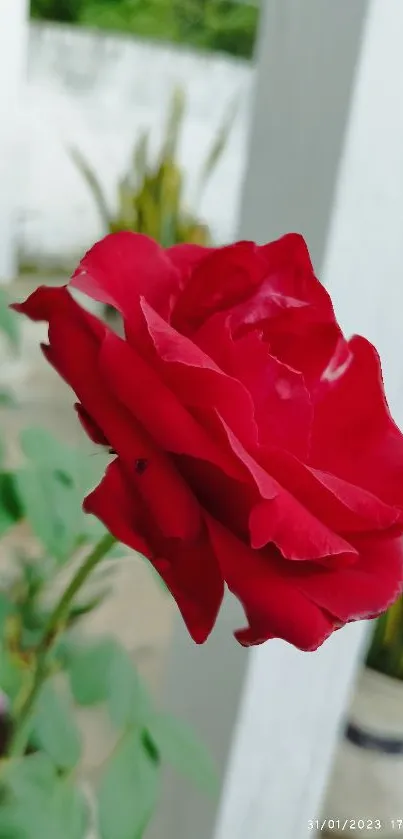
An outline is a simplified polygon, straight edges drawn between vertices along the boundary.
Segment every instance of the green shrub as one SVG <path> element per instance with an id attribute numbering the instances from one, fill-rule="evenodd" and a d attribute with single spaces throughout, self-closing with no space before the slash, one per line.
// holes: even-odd
<path id="1" fill-rule="evenodd" d="M 201 48 L 222 51 L 247 58 L 252 55 L 258 20 L 258 8 L 250 3 L 234 0 L 32 0 L 32 17 L 71 22 L 102 29 L 120 31 L 147 38 L 178 42 Z"/>
<path id="2" fill-rule="evenodd" d="M 226 52 L 247 58 L 252 57 L 258 21 L 258 11 L 256 7 L 248 4 L 227 2 L 229 0 L 218 0 L 218 2 L 210 3 L 208 9 L 208 20 L 206 28 L 206 46 L 216 50 Z"/>
<path id="3" fill-rule="evenodd" d="M 170 0 L 117 0 L 113 4 L 108 0 L 88 0 L 83 5 L 80 16 L 80 23 L 92 27 L 120 31 L 144 37 L 177 41 L 178 33 Z"/>
<path id="4" fill-rule="evenodd" d="M 74 23 L 79 21 L 80 12 L 86 0 L 31 0 L 31 16 L 35 19 L 47 19 L 70 23 Z"/>

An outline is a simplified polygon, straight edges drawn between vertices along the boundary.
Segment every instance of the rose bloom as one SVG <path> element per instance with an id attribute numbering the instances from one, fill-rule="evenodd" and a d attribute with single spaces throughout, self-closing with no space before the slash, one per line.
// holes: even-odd
<path id="1" fill-rule="evenodd" d="M 69 285 L 121 312 L 126 337 L 122 338 L 75 301 L 67 288 L 40 287 L 17 309 L 32 319 L 49 322 L 49 343 L 42 348 L 47 358 L 78 396 L 77 413 L 89 437 L 115 455 L 98 487 L 84 501 L 85 510 L 97 516 L 120 541 L 147 556 L 173 594 L 193 640 L 203 643 L 214 626 L 226 585 L 243 605 L 247 625 L 235 634 L 245 647 L 279 637 L 305 650 L 313 650 L 345 622 L 379 615 L 402 590 L 403 437 L 390 416 L 384 393 L 379 359 L 373 346 L 361 336 L 347 341 L 337 323 L 329 296 L 316 277 L 303 239 L 294 233 L 261 247 L 249 241 L 215 249 L 186 244 L 165 250 L 143 235 L 120 233 L 106 237 L 86 254 Z"/>

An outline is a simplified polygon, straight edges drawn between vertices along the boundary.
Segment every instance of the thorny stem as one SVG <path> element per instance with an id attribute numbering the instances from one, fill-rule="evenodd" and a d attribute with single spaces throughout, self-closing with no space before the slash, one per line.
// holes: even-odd
<path id="1" fill-rule="evenodd" d="M 13 734 L 8 749 L 8 757 L 18 757 L 24 754 L 29 736 L 29 724 L 36 700 L 47 675 L 47 659 L 50 652 L 69 612 L 69 608 L 75 597 L 94 569 L 111 549 L 116 542 L 115 537 L 108 533 L 97 544 L 82 564 L 61 596 L 50 615 L 41 640 L 36 651 L 35 662 L 31 684 L 18 712 Z"/>

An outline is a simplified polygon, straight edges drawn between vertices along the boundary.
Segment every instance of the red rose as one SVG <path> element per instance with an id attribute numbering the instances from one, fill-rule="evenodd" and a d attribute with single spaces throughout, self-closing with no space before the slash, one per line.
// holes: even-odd
<path id="1" fill-rule="evenodd" d="M 86 254 L 72 280 L 72 286 L 119 310 L 125 323 L 125 340 L 75 302 L 66 288 L 41 287 L 18 309 L 33 319 L 49 321 L 49 343 L 43 353 L 78 395 L 77 413 L 91 439 L 116 453 L 100 485 L 85 499 L 85 510 L 98 516 L 119 540 L 147 555 L 174 595 L 192 637 L 200 644 L 209 636 L 220 607 L 225 583 L 242 603 L 249 625 L 235 634 L 243 645 L 257 644 L 277 636 L 309 651 L 317 647 L 332 631 L 349 621 L 379 614 L 397 597 L 402 584 L 403 438 L 388 412 L 376 350 L 361 336 L 346 341 L 336 321 L 329 296 L 315 277 L 303 238 L 293 234 L 262 247 L 248 241 L 215 250 L 185 244 L 165 251 L 145 236 L 123 233 L 105 238 Z"/>

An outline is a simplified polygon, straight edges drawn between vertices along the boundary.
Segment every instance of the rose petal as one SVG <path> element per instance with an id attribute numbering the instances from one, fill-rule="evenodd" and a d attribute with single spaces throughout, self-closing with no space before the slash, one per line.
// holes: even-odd
<path id="1" fill-rule="evenodd" d="M 153 369 L 133 348 L 113 333 L 108 333 L 103 343 L 100 356 L 100 364 L 105 381 L 113 394 L 142 425 L 161 448 L 169 452 L 180 454 L 187 454 L 214 463 L 230 475 L 236 477 L 240 474 L 236 461 L 224 447 L 217 444 L 205 430 L 186 409 Z"/>
<path id="2" fill-rule="evenodd" d="M 122 470 L 119 461 L 114 461 L 108 468 L 103 481 L 85 500 L 85 510 L 97 516 L 118 539 L 148 557 L 170 590 L 175 599 L 190 633 L 195 643 L 203 643 L 213 628 L 222 600 L 224 588 L 223 580 L 214 554 L 211 548 L 205 529 L 201 528 L 197 539 L 190 541 L 164 538 L 158 528 L 158 522 L 153 521 L 128 477 Z"/>
<path id="3" fill-rule="evenodd" d="M 324 525 L 310 513 L 308 509 L 297 501 L 286 489 L 260 466 L 255 459 L 250 456 L 228 426 L 222 422 L 231 446 L 239 459 L 249 471 L 259 491 L 262 501 L 254 504 L 250 515 L 249 524 L 253 547 L 258 548 L 271 542 L 275 543 L 285 558 L 296 560 L 323 560 L 329 564 L 331 556 L 337 558 L 337 562 L 349 562 L 355 558 L 356 552 L 354 547 Z"/>
<path id="4" fill-rule="evenodd" d="M 197 344 L 215 360 L 226 372 L 240 380 L 247 388 L 253 400 L 255 420 L 257 424 L 260 444 L 268 443 L 285 448 L 303 459 L 307 459 L 309 452 L 311 431 L 313 419 L 313 405 L 302 374 L 284 364 L 270 354 L 269 349 L 257 331 L 249 332 L 234 340 L 230 330 L 228 317 L 210 318 L 194 336 Z"/>
<path id="5" fill-rule="evenodd" d="M 59 295 L 42 294 L 34 300 L 38 315 L 42 296 L 43 308 L 43 318 L 49 318 L 49 346 L 43 348 L 47 358 L 74 390 L 80 402 L 111 447 L 121 458 L 130 471 L 144 501 L 150 509 L 162 532 L 169 537 L 192 538 L 199 529 L 201 516 L 199 506 L 168 456 L 154 445 L 150 438 L 108 388 L 100 366 L 100 356 L 104 338 L 107 333 L 106 327 L 82 309 L 71 297 L 65 289 L 59 289 Z M 145 473 L 136 473 L 136 461 L 146 462 Z M 130 380 L 131 371 L 130 365 L 125 369 L 126 381 Z"/>
<path id="6" fill-rule="evenodd" d="M 377 539 L 365 537 L 356 538 L 354 542 L 359 552 L 358 562 L 351 566 L 336 571 L 331 569 L 299 579 L 295 583 L 299 590 L 319 606 L 327 610 L 343 622 L 377 616 L 386 610 L 402 591 L 403 571 L 403 543 L 401 537 L 386 537 Z"/>
<path id="7" fill-rule="evenodd" d="M 339 533 L 367 532 L 390 529 L 397 534 L 402 530 L 402 515 L 396 507 L 387 504 L 368 491 L 321 470 L 315 469 L 301 462 L 288 451 L 266 447 L 259 450 L 259 458 L 265 469 L 277 480 L 314 515 L 328 527 Z"/>
<path id="8" fill-rule="evenodd" d="M 23 302 L 12 304 L 11 308 L 34 321 L 44 321 L 49 320 L 50 315 L 54 314 L 58 311 L 63 312 L 63 311 L 70 312 L 72 307 L 72 299 L 65 286 L 60 287 L 40 286 Z"/>
<path id="9" fill-rule="evenodd" d="M 150 548 L 142 528 L 141 506 L 138 497 L 126 478 L 118 460 L 114 460 L 108 466 L 100 484 L 85 498 L 83 505 L 85 512 L 92 514 L 100 520 L 118 541 L 145 555 L 150 552 Z"/>
<path id="10" fill-rule="evenodd" d="M 315 277 L 307 248 L 302 237 L 295 234 L 290 234 L 259 249 L 259 257 L 265 261 L 265 274 L 263 280 L 254 292 L 249 295 L 247 300 L 234 307 L 231 312 L 231 330 L 235 336 L 259 328 L 269 344 L 271 354 L 293 369 L 303 373 L 305 382 L 310 388 L 314 388 L 333 356 L 339 342 L 344 340 L 335 318 L 331 299 L 322 285 Z"/>
<path id="11" fill-rule="evenodd" d="M 320 561 L 328 567 L 333 564 L 337 567 L 356 561 L 357 551 L 351 544 L 328 528 L 297 501 L 287 491 L 282 491 L 277 497 L 270 501 L 262 501 L 252 509 L 249 522 L 252 548 L 259 549 L 272 542 L 275 544 L 285 558 L 290 560 L 315 561 Z"/>
<path id="12" fill-rule="evenodd" d="M 175 464 L 203 508 L 219 521 L 245 540 L 249 541 L 249 521 L 250 511 L 259 498 L 256 487 L 245 470 L 237 480 L 233 478 L 212 463 L 201 459 L 184 455 L 174 455 Z"/>
<path id="13" fill-rule="evenodd" d="M 264 245 L 259 248 L 259 255 L 264 258 L 266 265 L 267 277 L 270 277 L 272 291 L 288 298 L 303 301 L 309 305 L 311 316 L 320 321 L 334 321 L 334 311 L 330 296 L 315 275 L 308 248 L 303 237 L 295 233 L 290 233 L 273 242 Z"/>
<path id="14" fill-rule="evenodd" d="M 299 329 L 307 323 L 335 324 L 333 306 L 329 295 L 315 276 L 307 247 L 302 236 L 295 234 L 287 234 L 279 239 L 258 248 L 259 267 L 264 263 L 264 272 L 261 281 L 254 292 L 252 284 L 247 299 L 234 307 L 231 319 L 232 327 L 235 331 L 269 321 L 270 328 L 275 325 L 270 322 L 281 316 L 281 331 L 290 319 Z"/>
<path id="15" fill-rule="evenodd" d="M 195 265 L 189 279 L 177 300 L 172 313 L 171 322 L 174 328 L 185 335 L 191 335 L 210 315 L 233 306 L 248 297 L 254 287 L 258 287 L 264 277 L 265 269 L 265 260 L 259 257 L 258 247 L 252 242 L 245 241 L 212 250 L 208 256 Z"/>
<path id="16" fill-rule="evenodd" d="M 293 318 L 290 314 L 288 321 L 279 319 L 267 324 L 264 330 L 265 338 L 270 344 L 271 352 L 284 363 L 301 371 L 314 403 L 319 396 L 319 391 L 324 390 L 330 373 L 337 366 L 344 368 L 350 361 L 348 343 L 344 338 L 339 327 L 335 324 L 311 323 L 309 319 L 309 315 L 305 318 Z"/>
<path id="17" fill-rule="evenodd" d="M 171 310 L 172 298 L 179 290 L 180 275 L 173 262 L 155 241 L 141 234 L 126 232 L 120 232 L 106 237 L 89 250 L 80 263 L 71 280 L 73 286 L 96 300 L 115 307 L 124 317 L 137 319 L 140 296 L 145 296 L 161 315 L 168 318 Z"/>
<path id="18" fill-rule="evenodd" d="M 79 403 L 75 403 L 74 407 L 81 423 L 90 440 L 95 443 L 100 445 L 109 446 L 109 442 L 103 432 L 95 422 L 86 409 Z"/>
<path id="19" fill-rule="evenodd" d="M 323 398 L 316 405 L 312 442 L 311 462 L 314 467 L 333 474 L 373 493 L 387 503 L 403 509 L 403 439 L 390 414 L 384 392 L 380 362 L 375 348 L 363 338 L 357 336 L 348 343 L 354 359 L 344 372 L 324 388 Z"/>
<path id="20" fill-rule="evenodd" d="M 218 419 L 222 428 L 225 432 L 228 441 L 234 453 L 245 468 L 253 480 L 260 494 L 261 498 L 266 499 L 274 499 L 282 489 L 276 480 L 269 474 L 265 470 L 246 449 L 222 417 L 218 415 Z"/>
<path id="21" fill-rule="evenodd" d="M 334 475 L 313 469 L 310 471 L 318 478 L 322 485 L 331 491 L 334 496 L 341 500 L 344 505 L 361 519 L 361 527 L 356 522 L 348 527 L 345 519 L 341 529 L 358 530 L 376 530 L 389 529 L 398 535 L 403 531 L 403 515 L 398 509 L 383 502 L 372 493 L 338 478 Z"/>
<path id="22" fill-rule="evenodd" d="M 227 375 L 204 353 L 190 340 L 176 331 L 149 306 L 143 299 L 141 304 L 147 326 L 157 354 L 156 363 L 160 360 L 159 371 L 169 386 L 185 406 L 207 408 L 211 410 L 216 409 L 231 422 L 238 435 L 247 443 L 252 444 L 257 441 L 257 430 L 254 418 L 253 403 L 250 395 L 242 383 Z"/>
<path id="23" fill-rule="evenodd" d="M 213 546 L 227 584 L 242 604 L 249 623 L 249 628 L 239 631 L 235 634 L 240 643 L 246 646 L 263 643 L 270 638 L 276 637 L 281 638 L 304 650 L 315 650 L 334 629 L 333 621 L 323 611 L 293 585 L 289 578 L 280 576 L 274 554 L 269 551 L 255 551 L 251 549 L 213 519 L 209 517 L 207 522 Z"/>
<path id="24" fill-rule="evenodd" d="M 186 544 L 177 540 L 170 543 L 160 549 L 160 556 L 154 558 L 153 565 L 165 582 L 176 602 L 192 639 L 198 644 L 204 643 L 213 629 L 222 601 L 224 593 L 224 583 L 215 554 L 212 549 L 207 533 L 203 533 L 198 541 L 192 544 Z"/>
<path id="25" fill-rule="evenodd" d="M 174 265 L 181 272 L 181 288 L 183 288 L 185 283 L 189 277 L 192 270 L 211 253 L 216 249 L 195 244 L 185 243 L 186 244 L 175 245 L 166 249 L 166 254 Z"/>

